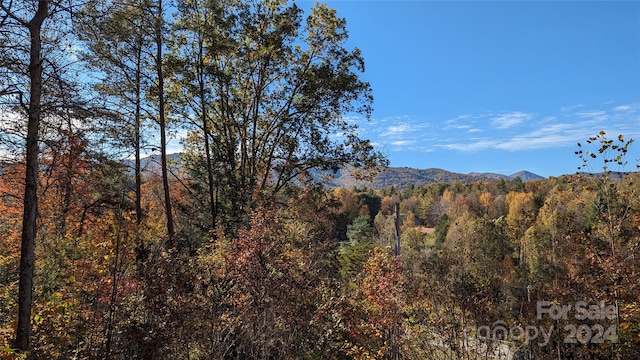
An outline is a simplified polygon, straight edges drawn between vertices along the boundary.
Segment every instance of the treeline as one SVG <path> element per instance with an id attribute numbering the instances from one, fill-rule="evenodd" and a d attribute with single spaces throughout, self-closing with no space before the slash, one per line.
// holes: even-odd
<path id="1" fill-rule="evenodd" d="M 401 189 L 389 188 L 375 192 L 364 188 L 348 190 L 336 189 L 331 193 L 342 201 L 342 214 L 347 214 L 346 239 L 339 244 L 337 254 L 341 275 L 355 283 L 352 292 L 360 295 L 370 290 L 355 287 L 374 287 L 367 300 L 358 305 L 365 307 L 370 322 L 351 323 L 354 335 L 369 340 L 374 327 L 382 340 L 376 347 L 371 341 L 359 349 L 367 356 L 383 349 L 390 352 L 401 338 L 400 358 L 423 358 L 614 359 L 637 358 L 640 354 L 639 279 L 640 211 L 638 173 L 611 173 L 610 169 L 623 164 L 629 142 L 620 137 L 614 142 L 601 133 L 588 140 L 594 151 L 580 149 L 576 152 L 583 161 L 582 169 L 592 170 L 594 162 L 601 161 L 603 173 L 586 173 L 526 182 L 519 179 L 470 183 L 439 183 Z M 379 271 L 373 284 L 359 281 L 371 278 L 369 265 L 382 251 L 388 259 L 393 259 L 394 241 L 394 207 L 398 203 L 402 217 L 401 256 L 397 258 L 393 282 Z M 384 311 L 386 324 L 379 325 L 376 311 Z M 389 298 L 377 300 L 390 292 L 397 291 Z"/>

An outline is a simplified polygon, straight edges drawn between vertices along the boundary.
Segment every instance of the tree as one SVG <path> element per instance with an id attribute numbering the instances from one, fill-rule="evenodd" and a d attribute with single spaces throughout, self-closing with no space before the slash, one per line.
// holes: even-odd
<path id="1" fill-rule="evenodd" d="M 144 216 L 142 208 L 142 180 L 141 153 L 145 144 L 143 133 L 144 119 L 150 116 L 150 105 L 146 95 L 151 84 L 152 76 L 148 71 L 152 51 L 151 36 L 149 20 L 145 13 L 151 4 L 144 0 L 119 2 L 88 2 L 81 13 L 83 21 L 78 22 L 79 36 L 86 48 L 84 56 L 85 63 L 93 72 L 96 79 L 95 90 L 106 99 L 103 102 L 103 126 L 112 147 L 117 148 L 124 147 L 127 154 L 133 148 L 134 158 L 136 224 L 140 227 Z M 139 239 L 139 248 L 144 247 Z"/>
<path id="2" fill-rule="evenodd" d="M 340 265 L 340 274 L 345 277 L 352 276 L 358 272 L 362 264 L 369 257 L 369 251 L 373 248 L 372 231 L 370 224 L 371 219 L 369 215 L 360 215 L 354 219 L 352 223 L 347 226 L 347 235 L 348 241 L 341 243 L 338 252 L 338 258 Z"/>
<path id="3" fill-rule="evenodd" d="M 41 33 L 44 21 L 50 16 L 49 1 L 38 1 L 37 8 L 34 9 L 28 6 L 23 9 L 12 8 L 11 2 L 6 6 L 3 0 L 0 4 L 0 8 L 3 12 L 3 22 L 9 19 L 14 22 L 15 26 L 21 26 L 27 30 L 30 41 L 28 68 L 22 70 L 29 74 L 29 97 L 28 104 L 23 104 L 28 115 L 27 125 L 25 182 L 21 244 L 18 314 L 18 320 L 15 345 L 20 351 L 30 351 L 31 317 L 31 309 L 33 301 L 33 275 L 35 264 L 35 258 L 34 254 L 36 233 L 37 201 L 37 186 L 39 167 L 38 159 L 39 151 L 39 137 L 41 113 L 41 103 L 43 86 L 42 81 L 42 69 L 43 65 Z M 33 14 L 28 21 L 23 17 L 30 13 Z"/>
<path id="4" fill-rule="evenodd" d="M 523 237 L 527 229 L 534 224 L 537 214 L 537 208 L 535 202 L 533 193 L 515 192 L 509 192 L 506 197 L 509 209 L 506 219 L 507 225 L 507 232 L 512 242 L 512 246 L 516 252 L 515 254 L 521 263 L 525 255 L 526 248 L 523 245 Z"/>
<path id="5" fill-rule="evenodd" d="M 375 247 L 371 251 L 371 255 L 362 265 L 362 269 L 354 280 L 357 286 L 350 295 L 349 301 L 353 304 L 348 310 L 346 316 L 350 320 L 346 329 L 346 338 L 345 345 L 349 346 L 348 354 L 356 358 L 401 359 L 403 352 L 408 352 L 403 343 L 404 337 L 405 321 L 403 317 L 403 309 L 406 303 L 404 288 L 406 280 L 402 271 L 402 257 L 394 256 L 391 251 Z"/>
<path id="6" fill-rule="evenodd" d="M 89 51 L 85 55 L 91 68 L 99 71 L 96 87 L 99 93 L 109 96 L 105 106 L 108 111 L 108 115 L 115 119 L 115 133 L 111 135 L 122 139 L 122 129 L 128 129 L 123 143 L 134 148 L 135 159 L 137 221 L 140 225 L 143 216 L 140 201 L 142 180 L 140 159 L 142 146 L 142 124 L 144 118 L 151 118 L 158 124 L 159 132 L 160 167 L 162 179 L 167 232 L 171 246 L 175 246 L 175 233 L 169 183 L 169 173 L 167 167 L 167 132 L 168 122 L 165 85 L 166 81 L 164 52 L 166 47 L 167 28 L 165 11 L 162 0 L 152 1 L 142 0 L 138 1 L 116 2 L 107 1 L 86 4 L 83 10 L 83 23 L 80 34 Z"/>
<path id="7" fill-rule="evenodd" d="M 212 71 L 215 59 L 211 54 L 228 51 L 223 48 L 230 43 L 225 39 L 226 27 L 218 22 L 229 21 L 223 17 L 223 2 L 209 2 L 198 0 L 184 0 L 176 2 L 181 16 L 174 25 L 172 53 L 167 56 L 173 84 L 169 91 L 178 111 L 178 115 L 183 121 L 183 126 L 191 129 L 193 140 L 186 144 L 186 160 L 195 166 L 191 169 L 191 175 L 200 179 L 199 171 L 204 171 L 211 229 L 215 229 L 218 222 L 219 203 L 218 196 L 221 184 L 221 174 L 216 165 L 220 163 L 222 154 L 215 144 L 216 136 L 212 132 L 213 113 L 211 107 L 216 101 L 215 75 Z M 203 163 L 199 161 L 204 153 Z"/>
<path id="8" fill-rule="evenodd" d="M 41 199 L 50 200 L 40 195 L 55 182 L 61 196 L 55 218 L 56 235 L 63 237 L 70 232 L 71 224 L 78 225 L 78 233 L 82 231 L 84 220 L 79 221 L 79 225 L 71 219 L 74 205 L 74 177 L 83 165 L 75 163 L 87 146 L 83 135 L 92 132 L 86 120 L 95 114 L 87 111 L 89 107 L 81 85 L 77 80 L 80 70 L 71 48 L 74 43 L 72 29 L 76 18 L 69 15 L 75 13 L 80 5 L 72 1 L 4 2 L 0 3 L 0 45 L 2 52 L 0 59 L 0 94 L 2 98 L 0 112 L 11 121 L 2 120 L 3 125 L 13 125 L 4 140 L 23 146 L 23 150 L 18 150 L 13 154 L 15 159 L 24 158 L 25 172 L 19 277 L 18 312 L 15 345 L 21 351 L 30 352 L 33 347 L 31 341 L 34 298 L 34 269 L 43 262 L 36 263 L 36 243 L 39 233 L 46 233 L 47 227 L 39 213 L 47 207 Z M 40 183 L 51 174 L 57 174 L 51 182 Z M 58 236 L 53 236 L 54 241 L 58 241 Z"/>
<path id="9" fill-rule="evenodd" d="M 152 15 L 155 23 L 153 28 L 154 42 L 156 52 L 154 59 L 154 67 L 156 72 L 155 91 L 155 95 L 157 98 L 157 120 L 160 132 L 160 143 L 161 169 L 167 230 L 170 246 L 174 248 L 176 247 L 175 233 L 169 183 L 169 178 L 167 164 L 167 120 L 165 98 L 165 75 L 164 71 L 165 63 L 164 57 L 165 37 L 165 10 L 162 0 L 156 0 L 155 6 L 152 7 Z"/>
<path id="10" fill-rule="evenodd" d="M 336 170 L 347 163 L 371 169 L 385 162 L 368 141 L 358 138 L 355 124 L 347 120 L 346 115 L 356 113 L 368 118 L 371 113 L 371 90 L 369 84 L 359 79 L 358 73 L 364 70 L 364 63 L 359 51 L 344 48 L 347 37 L 345 21 L 337 17 L 335 12 L 324 5 L 315 6 L 304 24 L 299 7 L 279 0 L 256 0 L 247 2 L 230 1 L 221 9 L 217 2 L 206 3 L 208 12 L 217 16 L 215 24 L 207 24 L 207 31 L 196 40 L 204 43 L 202 58 L 207 60 L 200 79 L 206 81 L 207 97 L 212 98 L 207 107 L 193 113 L 211 119 L 210 135 L 213 161 L 220 170 L 218 188 L 222 198 L 220 211 L 230 214 L 235 221 L 261 201 L 274 201 L 276 195 L 289 185 L 304 178 L 310 179 L 312 170 Z M 201 142 L 210 137 L 204 135 L 188 138 L 201 148 Z M 189 54 L 194 44 L 189 41 L 178 55 Z M 191 13 L 181 8 L 182 21 L 186 22 Z M 190 64 L 186 60 L 178 63 Z"/>
<path id="11" fill-rule="evenodd" d="M 631 217 L 637 210 L 637 177 L 619 172 L 627 165 L 626 155 L 634 139 L 625 139 L 625 135 L 620 135 L 615 139 L 609 139 L 603 130 L 586 141 L 587 145 L 578 144 L 579 149 L 575 152 L 582 162 L 578 169 L 591 172 L 591 189 L 597 194 L 591 204 L 595 210 L 595 224 L 593 224 L 582 248 L 587 259 L 585 267 L 581 268 L 578 278 L 580 282 L 596 269 L 597 276 L 591 275 L 589 283 L 595 283 L 593 293 L 598 294 L 601 299 L 610 299 L 615 305 L 617 310 L 615 324 L 638 322 L 636 302 L 636 294 L 632 295 L 628 289 L 638 282 L 638 261 L 634 253 L 637 248 L 640 227 L 634 226 Z M 602 173 L 593 174 L 592 162 L 599 159 L 602 163 Z M 619 359 L 628 346 L 621 346 L 616 354 Z M 628 337 L 620 339 L 623 345 L 634 341 Z M 634 336 L 632 331 L 626 334 Z M 587 150 L 590 146 L 595 151 Z M 616 175 L 612 169 L 619 171 Z M 586 289 L 591 284 L 585 284 Z M 622 309 L 627 310 L 625 315 Z"/>
<path id="12" fill-rule="evenodd" d="M 612 257 L 616 255 L 616 248 L 615 243 L 619 234 L 619 230 L 627 215 L 630 206 L 623 206 L 619 210 L 620 204 L 615 204 L 615 199 L 617 196 L 617 190 L 615 186 L 611 181 L 612 174 L 611 165 L 616 166 L 619 171 L 623 169 L 627 162 L 625 158 L 629 147 L 634 142 L 633 138 L 625 141 L 624 135 L 619 135 L 616 142 L 611 139 L 607 139 L 605 131 L 600 131 L 597 135 L 592 137 L 587 140 L 587 144 L 597 147 L 597 151 L 601 157 L 603 173 L 598 176 L 597 189 L 600 193 L 601 204 L 599 206 L 604 216 L 606 223 L 606 228 L 604 236 L 609 240 Z M 575 152 L 578 155 L 582 162 L 578 169 L 583 170 L 593 171 L 591 164 L 593 159 L 597 159 L 598 155 L 595 152 L 588 150 L 583 151 L 583 145 L 578 143 L 579 150 Z"/>
<path id="13" fill-rule="evenodd" d="M 0 180 L 0 290 L 0 327 L 4 341 L 0 343 L 0 347 L 11 347 L 10 341 L 13 341 L 13 336 L 17 303 L 19 275 L 21 224 L 22 212 L 21 201 L 24 194 L 23 184 L 24 164 L 3 164 Z"/>
<path id="14" fill-rule="evenodd" d="M 374 222 L 375 236 L 378 246 L 382 248 L 389 247 L 393 247 L 395 243 L 395 221 L 394 216 L 386 215 L 380 210 L 374 218 Z"/>

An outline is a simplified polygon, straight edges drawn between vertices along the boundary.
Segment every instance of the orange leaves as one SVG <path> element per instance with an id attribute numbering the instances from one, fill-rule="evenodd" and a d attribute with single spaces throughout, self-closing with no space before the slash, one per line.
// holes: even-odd
<path id="1" fill-rule="evenodd" d="M 404 285 L 406 280 L 403 274 L 401 258 L 394 256 L 387 250 L 376 247 L 370 253 L 368 260 L 364 263 L 361 271 L 356 278 L 356 286 L 352 291 L 345 317 L 348 321 L 347 334 L 349 334 L 352 345 L 352 350 L 357 349 L 359 356 L 366 358 L 366 354 L 377 354 L 381 356 L 385 356 L 396 350 L 400 339 L 400 333 L 403 326 L 403 309 L 406 304 L 404 294 Z"/>
<path id="2" fill-rule="evenodd" d="M 372 299 L 385 304 L 389 304 L 396 301 L 400 295 L 400 290 L 404 284 L 405 280 L 402 275 L 400 258 L 392 256 L 387 250 L 376 247 L 371 252 L 370 257 L 364 265 L 361 273 L 359 282 L 362 286 L 362 290 Z"/>
<path id="3" fill-rule="evenodd" d="M 280 212 L 262 208 L 253 212 L 250 226 L 238 232 L 238 236 L 227 244 L 225 240 L 219 240 L 224 251 L 222 263 L 212 267 L 223 266 L 216 273 L 219 277 L 216 281 L 221 284 L 225 284 L 220 303 L 215 305 L 220 307 L 221 315 L 215 320 L 228 334 L 229 344 L 224 343 L 219 346 L 232 346 L 241 357 L 265 357 L 290 358 L 302 357 L 308 348 L 300 343 L 301 338 L 312 338 L 320 316 L 316 311 L 321 303 L 319 297 L 323 288 L 318 270 L 312 266 L 320 263 L 317 256 L 321 255 L 308 239 L 300 238 L 306 236 L 305 227 L 310 225 L 282 217 Z"/>

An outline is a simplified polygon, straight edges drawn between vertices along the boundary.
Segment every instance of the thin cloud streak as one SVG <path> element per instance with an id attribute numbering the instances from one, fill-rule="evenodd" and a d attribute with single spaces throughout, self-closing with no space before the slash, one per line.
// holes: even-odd
<path id="1" fill-rule="evenodd" d="M 392 136 L 402 134 L 407 132 L 411 130 L 411 127 L 407 124 L 399 124 L 401 125 L 397 125 L 389 126 L 387 127 L 385 132 L 382 133 L 383 136 Z"/>
<path id="2" fill-rule="evenodd" d="M 455 150 L 463 152 L 470 152 L 488 149 L 489 148 L 495 148 L 497 144 L 495 141 L 485 140 L 481 140 L 483 141 L 478 141 L 474 143 L 461 143 L 441 145 L 436 145 L 437 147 L 441 147 L 446 149 Z"/>
<path id="3" fill-rule="evenodd" d="M 506 129 L 520 124 L 525 121 L 529 120 L 533 118 L 533 114 L 520 112 L 513 112 L 511 113 L 503 114 L 491 120 L 491 124 L 495 127 L 501 129 Z"/>
<path id="4" fill-rule="evenodd" d="M 510 151 L 516 151 L 544 149 L 574 145 L 592 136 L 597 132 L 591 126 L 583 127 L 576 127 L 576 124 L 565 123 L 547 126 L 531 132 L 518 135 L 503 140 L 495 139 L 484 139 L 469 143 L 459 143 L 439 145 L 444 148 L 464 152 L 469 152 L 490 149 L 496 149 Z M 605 129 L 604 131 L 616 137 L 619 131 L 615 129 Z"/>
<path id="5" fill-rule="evenodd" d="M 498 116 L 491 121 L 491 125 L 499 129 L 510 129 L 508 134 L 497 130 L 489 132 L 477 127 L 466 127 L 456 122 L 460 119 L 477 118 L 481 116 L 466 116 L 445 121 L 448 138 L 453 133 L 457 133 L 456 140 L 441 141 L 430 147 L 465 152 L 475 152 L 485 150 L 522 151 L 571 146 L 592 136 L 602 129 L 613 137 L 619 134 L 625 134 L 629 137 L 637 137 L 640 132 L 629 127 L 630 123 L 638 122 L 640 118 L 634 111 L 635 104 L 617 106 L 608 110 L 587 110 L 566 114 L 547 114 L 536 116 L 531 113 L 518 111 Z M 489 135 L 478 138 L 469 138 L 469 134 L 483 133 Z M 577 107 L 577 106 L 564 108 L 564 110 Z"/>
<path id="6" fill-rule="evenodd" d="M 559 147 L 575 144 L 593 135 L 593 132 L 586 130 L 576 130 L 567 132 L 555 133 L 551 131 L 544 133 L 542 131 L 516 136 L 503 143 L 500 143 L 496 148 L 498 149 L 511 151 L 539 149 Z"/>
<path id="7" fill-rule="evenodd" d="M 584 111 L 576 113 L 575 115 L 581 118 L 590 119 L 600 122 L 606 121 L 609 117 L 609 116 L 605 111 L 599 110 L 587 110 L 589 111 Z"/>
<path id="8" fill-rule="evenodd" d="M 635 124 L 640 123 L 640 104 L 633 103 L 609 107 L 605 110 L 597 109 L 582 110 L 583 105 L 568 106 L 549 114 L 535 114 L 531 112 L 520 111 L 492 114 L 486 112 L 475 115 L 465 114 L 442 121 L 440 128 L 424 123 L 420 123 L 408 116 L 391 117 L 377 121 L 377 126 L 369 126 L 365 130 L 377 147 L 385 147 L 390 151 L 431 152 L 441 150 L 451 150 L 463 153 L 493 150 L 513 152 L 573 146 L 603 130 L 614 137 L 620 134 L 635 138 L 640 137 L 640 131 Z M 422 131 L 428 127 L 430 131 Z"/>
<path id="9" fill-rule="evenodd" d="M 640 109 L 640 103 L 634 103 L 630 104 L 620 105 L 613 108 L 614 111 L 621 112 L 634 112 Z"/>
<path id="10" fill-rule="evenodd" d="M 391 142 L 391 145 L 398 146 L 405 146 L 414 144 L 418 141 L 412 140 L 397 140 L 399 141 L 395 141 Z"/>
<path id="11" fill-rule="evenodd" d="M 584 107 L 584 105 L 582 104 L 576 104 L 578 105 L 573 105 L 559 108 L 560 112 L 567 112 L 575 110 L 579 108 Z"/>

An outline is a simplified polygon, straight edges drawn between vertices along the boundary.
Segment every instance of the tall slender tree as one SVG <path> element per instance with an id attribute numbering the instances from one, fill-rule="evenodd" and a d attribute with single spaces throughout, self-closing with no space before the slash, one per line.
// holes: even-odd
<path id="1" fill-rule="evenodd" d="M 115 1 L 90 2 L 85 5 L 82 13 L 85 20 L 80 23 L 80 37 L 86 47 L 85 59 L 88 65 L 97 72 L 95 86 L 97 91 L 107 99 L 103 105 L 111 116 L 107 117 L 108 124 L 104 125 L 108 132 L 109 138 L 115 141 L 115 147 L 125 147 L 126 151 L 132 150 L 134 154 L 135 202 L 136 221 L 139 233 L 144 216 L 142 205 L 142 167 L 141 162 L 142 152 L 145 146 L 144 120 L 152 115 L 152 110 L 146 95 L 154 76 L 147 70 L 151 67 L 150 59 L 153 55 L 151 23 L 148 18 L 148 12 L 151 5 L 147 0 Z M 138 247 L 142 252 L 144 245 L 138 235 Z"/>
<path id="2" fill-rule="evenodd" d="M 175 246 L 175 233 L 169 183 L 167 164 L 167 122 L 165 98 L 165 76 L 164 69 L 165 63 L 164 58 L 165 36 L 165 10 L 163 6 L 163 0 L 156 0 L 153 16 L 155 21 L 154 32 L 154 39 L 156 50 L 154 61 L 154 65 L 156 73 L 156 80 L 157 112 L 157 118 L 160 134 L 161 173 L 164 193 L 165 211 L 166 215 L 167 231 L 171 248 Z"/>
<path id="3" fill-rule="evenodd" d="M 17 150 L 17 158 L 24 156 L 25 170 L 19 277 L 18 312 L 15 346 L 22 351 L 29 351 L 31 347 L 31 310 L 33 303 L 35 256 L 35 246 L 37 230 L 39 194 L 38 184 L 41 167 L 40 157 L 41 145 L 52 144 L 63 131 L 63 124 L 79 124 L 82 118 L 86 118 L 86 106 L 74 74 L 78 69 L 74 64 L 75 59 L 70 54 L 72 33 L 71 28 L 73 20 L 70 16 L 77 8 L 78 4 L 72 0 L 62 1 L 40 1 L 28 2 L 0 1 L 0 46 L 2 54 L 0 58 L 0 96 L 3 100 L 0 104 L 0 113 L 11 119 L 14 126 L 9 136 L 16 144 L 20 144 L 23 150 Z"/>
<path id="4" fill-rule="evenodd" d="M 132 143 L 135 152 L 136 196 L 137 220 L 142 221 L 142 210 L 140 205 L 141 175 L 141 143 L 142 128 L 141 123 L 143 118 L 152 118 L 159 127 L 159 146 L 167 232 L 172 247 L 175 233 L 169 183 L 169 173 L 167 167 L 167 119 L 165 61 L 165 40 L 167 36 L 166 16 L 163 1 L 134 0 L 125 2 L 109 1 L 87 3 L 84 13 L 99 25 L 95 28 L 92 22 L 85 21 L 81 36 L 89 48 L 88 57 L 96 56 L 90 63 L 101 72 L 96 87 L 118 104 L 124 104 L 128 112 L 124 113 L 124 118 L 132 118 L 132 136 L 128 141 Z M 126 127 L 128 121 L 122 121 L 121 115 L 116 107 L 115 137 L 120 136 L 122 128 Z"/>
<path id="5" fill-rule="evenodd" d="M 213 145 L 214 141 L 212 130 L 212 104 L 215 103 L 214 76 L 211 70 L 213 59 L 210 55 L 219 52 L 226 42 L 218 30 L 225 28 L 218 23 L 225 20 L 222 15 L 224 11 L 222 2 L 212 2 L 207 5 L 207 1 L 197 0 L 179 0 L 177 4 L 181 17 L 175 24 L 175 28 L 171 58 L 171 75 L 178 86 L 173 87 L 172 95 L 182 110 L 183 124 L 195 128 L 194 135 L 200 139 L 204 146 L 193 149 L 199 154 L 204 153 L 204 170 L 206 174 L 206 183 L 210 224 L 212 229 L 216 228 L 218 213 L 218 197 L 220 182 L 220 175 L 215 169 L 215 163 L 219 163 L 220 157 Z"/>
<path id="6" fill-rule="evenodd" d="M 31 311 L 33 300 L 33 278 L 35 263 L 35 249 L 37 209 L 37 189 L 39 166 L 38 160 L 39 152 L 39 135 L 40 127 L 43 83 L 42 74 L 43 61 L 42 52 L 42 32 L 43 24 L 50 14 L 49 1 L 38 1 L 37 9 L 15 9 L 11 1 L 7 6 L 3 0 L 0 7 L 4 13 L 2 17 L 6 19 L 10 18 L 17 26 L 21 26 L 28 31 L 30 41 L 28 53 L 29 57 L 28 68 L 24 69 L 29 75 L 29 98 L 28 103 L 21 102 L 27 113 L 27 128 L 25 152 L 26 160 L 21 245 L 18 310 L 18 320 L 16 334 L 15 345 L 20 351 L 30 351 L 31 317 Z M 28 21 L 23 16 L 28 13 L 32 14 Z"/>

